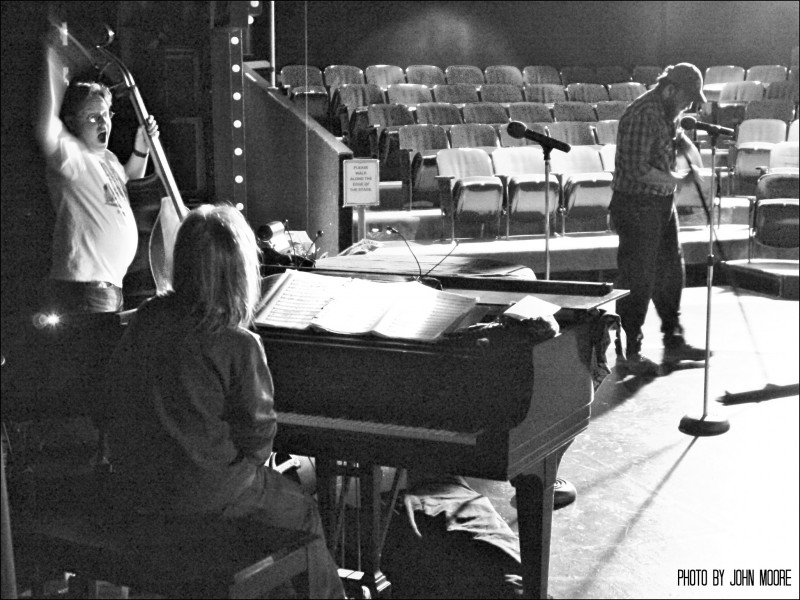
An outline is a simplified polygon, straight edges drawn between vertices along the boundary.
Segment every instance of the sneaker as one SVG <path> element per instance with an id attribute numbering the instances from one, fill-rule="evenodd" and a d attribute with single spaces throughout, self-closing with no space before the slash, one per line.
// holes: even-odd
<path id="1" fill-rule="evenodd" d="M 657 377 L 660 373 L 659 365 L 646 357 L 639 353 L 630 353 L 627 357 L 619 360 L 618 365 L 622 367 L 635 376 L 648 377 Z"/>
<path id="2" fill-rule="evenodd" d="M 668 363 L 676 363 L 682 361 L 704 361 L 706 357 L 706 350 L 703 348 L 698 348 L 690 345 L 681 338 L 671 342 L 665 342 L 663 362 Z"/>

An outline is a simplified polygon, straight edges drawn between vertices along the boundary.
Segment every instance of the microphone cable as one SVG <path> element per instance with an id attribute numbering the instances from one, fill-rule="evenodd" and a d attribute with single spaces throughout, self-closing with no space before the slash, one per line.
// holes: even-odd
<path id="1" fill-rule="evenodd" d="M 427 271 L 423 277 L 428 277 L 432 271 L 445 261 L 444 260 L 448 258 L 459 245 L 458 239 L 453 239 L 453 247 L 449 250 L 447 254 L 442 257 L 436 264 Z"/>
<path id="2" fill-rule="evenodd" d="M 422 269 L 420 264 L 414 252 L 411 248 L 405 236 L 399 231 L 395 228 L 391 226 L 386 226 L 385 229 L 386 232 L 398 235 L 401 237 L 415 261 L 417 265 L 419 274 L 415 281 L 421 281 L 423 277 Z"/>

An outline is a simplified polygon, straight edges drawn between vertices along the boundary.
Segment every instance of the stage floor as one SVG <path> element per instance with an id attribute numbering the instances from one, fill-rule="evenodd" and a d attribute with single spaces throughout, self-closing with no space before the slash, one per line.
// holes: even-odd
<path id="1" fill-rule="evenodd" d="M 405 264 L 405 272 L 416 274 L 418 270 L 414 257 L 418 260 L 424 273 L 435 266 L 430 276 L 436 276 L 436 269 L 447 269 L 449 257 L 486 259 L 527 267 L 533 270 L 539 279 L 546 278 L 548 254 L 550 279 L 557 279 L 556 275 L 583 278 L 590 281 L 605 280 L 615 271 L 618 236 L 613 233 L 575 233 L 564 236 L 552 235 L 548 241 L 544 235 L 520 236 L 496 239 L 467 239 L 456 242 L 435 240 L 427 241 L 415 241 L 404 234 L 384 233 L 368 233 L 367 243 L 357 244 L 352 253 L 363 253 L 368 261 L 397 261 L 399 265 Z M 747 258 L 748 226 L 739 224 L 715 226 L 713 251 L 717 261 Z M 709 251 L 709 230 L 707 226 L 682 227 L 679 235 L 687 267 L 706 265 Z M 438 261 L 448 255 L 437 267 Z"/>

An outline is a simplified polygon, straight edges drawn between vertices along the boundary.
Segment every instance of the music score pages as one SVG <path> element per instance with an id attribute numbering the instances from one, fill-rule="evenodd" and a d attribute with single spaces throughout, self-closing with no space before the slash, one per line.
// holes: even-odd
<path id="1" fill-rule="evenodd" d="M 456 330 L 478 304 L 476 298 L 433 289 L 415 281 L 389 282 L 315 274 L 302 271 L 288 270 L 283 273 L 265 278 L 265 295 L 255 320 L 258 325 L 297 329 L 314 328 L 333 333 L 350 335 L 373 334 L 383 337 L 423 341 L 434 341 L 444 334 Z"/>

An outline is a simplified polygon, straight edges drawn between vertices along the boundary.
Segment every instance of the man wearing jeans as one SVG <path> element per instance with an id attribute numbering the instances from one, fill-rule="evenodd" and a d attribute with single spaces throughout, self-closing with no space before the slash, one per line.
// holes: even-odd
<path id="1" fill-rule="evenodd" d="M 666 67 L 655 87 L 638 98 L 627 108 L 619 123 L 612 199 L 610 205 L 611 220 L 619 236 L 618 258 L 618 287 L 630 290 L 630 294 L 617 302 L 617 308 L 626 337 L 626 352 L 622 365 L 635 375 L 654 376 L 659 374 L 658 365 L 641 354 L 643 325 L 651 299 L 662 322 L 665 364 L 684 360 L 704 360 L 705 350 L 691 346 L 685 342 L 680 321 L 680 303 L 685 277 L 683 259 L 678 239 L 678 222 L 673 197 L 678 182 L 694 174 L 675 171 L 676 151 L 681 150 L 697 151 L 683 132 L 676 132 L 676 119 L 695 102 L 705 102 L 701 72 L 688 62 Z"/>

